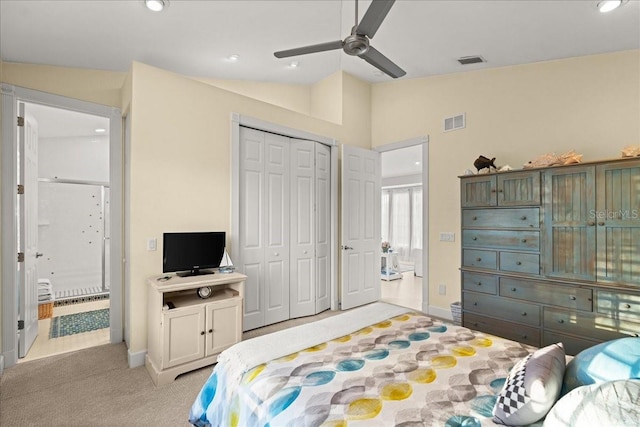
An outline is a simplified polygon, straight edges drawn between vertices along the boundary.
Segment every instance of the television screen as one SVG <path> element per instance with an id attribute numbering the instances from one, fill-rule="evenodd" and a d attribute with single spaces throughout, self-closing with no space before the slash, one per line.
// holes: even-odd
<path id="1" fill-rule="evenodd" d="M 222 258 L 224 254 L 226 236 L 224 232 L 178 232 L 174 233 L 164 233 L 163 240 L 163 273 L 178 272 L 178 276 L 184 276 L 202 274 L 210 274 L 214 273 L 210 269 L 219 267 Z"/>

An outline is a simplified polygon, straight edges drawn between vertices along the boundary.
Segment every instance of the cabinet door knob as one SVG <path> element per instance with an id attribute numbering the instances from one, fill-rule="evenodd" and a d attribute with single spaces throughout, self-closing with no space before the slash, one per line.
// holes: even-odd
<path id="1" fill-rule="evenodd" d="M 305 250 L 304 249 L 303 254 L 307 254 L 308 252 L 309 251 Z"/>
<path id="2" fill-rule="evenodd" d="M 576 300 L 576 296 L 572 295 L 570 297 L 571 300 Z"/>
<path id="3" fill-rule="evenodd" d="M 477 216 L 473 216 L 472 219 L 473 221 L 477 220 Z"/>
<path id="4" fill-rule="evenodd" d="M 595 226 L 595 222 L 594 221 L 590 221 L 586 224 L 589 226 Z"/>
<path id="5" fill-rule="evenodd" d="M 496 193 L 496 189 L 493 189 L 492 187 L 491 192 L 492 193 Z"/>
<path id="6" fill-rule="evenodd" d="M 605 222 L 598 222 L 599 227 L 600 226 L 604 226 L 605 224 Z"/>
<path id="7" fill-rule="evenodd" d="M 498 191 L 499 193 L 503 193 L 503 189 L 499 189 Z"/>
<path id="8" fill-rule="evenodd" d="M 201 331 L 200 335 L 205 335 L 205 331 Z"/>

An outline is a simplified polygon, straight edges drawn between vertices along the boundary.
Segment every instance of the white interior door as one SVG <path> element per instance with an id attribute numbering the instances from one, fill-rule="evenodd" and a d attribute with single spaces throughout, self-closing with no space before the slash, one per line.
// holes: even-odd
<path id="1" fill-rule="evenodd" d="M 26 111 L 24 103 L 19 103 L 19 115 L 24 118 L 23 126 L 18 126 L 19 146 L 19 171 L 18 183 L 24 186 L 24 194 L 19 196 L 19 244 L 20 252 L 24 253 L 24 262 L 18 263 L 19 291 L 19 320 L 23 322 L 23 328 L 19 332 L 18 348 L 19 358 L 25 357 L 38 334 L 38 276 L 37 272 L 38 224 L 38 126 L 34 118 Z"/>
<path id="2" fill-rule="evenodd" d="M 380 154 L 370 150 L 342 145 L 342 199 L 342 271 L 341 308 L 346 309 L 376 301 L 380 298 L 380 229 L 380 203 L 381 189 L 380 166 Z"/>

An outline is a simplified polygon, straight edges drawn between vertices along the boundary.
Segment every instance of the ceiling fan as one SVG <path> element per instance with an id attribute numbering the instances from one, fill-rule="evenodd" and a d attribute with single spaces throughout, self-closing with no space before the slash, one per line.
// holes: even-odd
<path id="1" fill-rule="evenodd" d="M 391 77 L 396 78 L 404 76 L 406 72 L 373 47 L 369 41 L 375 34 L 396 0 L 373 0 L 370 6 L 363 17 L 360 23 L 358 23 L 358 0 L 355 0 L 355 25 L 352 29 L 350 34 L 345 39 L 281 51 L 275 52 L 274 55 L 278 58 L 283 58 L 338 49 L 342 49 L 346 53 L 353 56 L 358 56 Z"/>

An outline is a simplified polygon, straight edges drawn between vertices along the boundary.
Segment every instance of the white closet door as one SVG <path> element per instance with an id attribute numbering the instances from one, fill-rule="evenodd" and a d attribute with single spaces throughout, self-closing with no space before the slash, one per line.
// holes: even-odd
<path id="1" fill-rule="evenodd" d="M 316 143 L 315 148 L 315 259 L 315 287 L 316 291 L 315 306 L 315 314 L 330 309 L 331 267 L 331 164 L 331 148 L 325 145 Z"/>
<path id="2" fill-rule="evenodd" d="M 239 270 L 247 276 L 245 286 L 243 328 L 248 330 L 263 326 L 265 322 L 264 302 L 265 298 L 265 267 L 264 263 L 265 243 L 265 230 L 263 217 L 265 168 L 264 153 L 264 133 L 251 129 L 240 127 L 240 145 L 239 149 L 240 161 L 239 185 L 240 193 L 239 221 L 240 225 L 238 259 L 234 260 Z"/>
<path id="3" fill-rule="evenodd" d="M 315 286 L 315 229 L 314 225 L 315 185 L 315 143 L 311 141 L 299 140 L 291 140 L 291 280 L 290 306 L 292 318 L 307 316 L 315 314 L 316 291 Z"/>
<path id="4" fill-rule="evenodd" d="M 264 133 L 265 141 L 265 185 L 263 229 L 266 233 L 265 248 L 265 324 L 270 324 L 289 319 L 290 315 L 289 303 L 290 295 L 289 277 L 290 261 L 290 239 L 289 235 L 290 223 L 290 161 L 289 157 L 290 145 L 289 138 L 269 133 Z"/>

